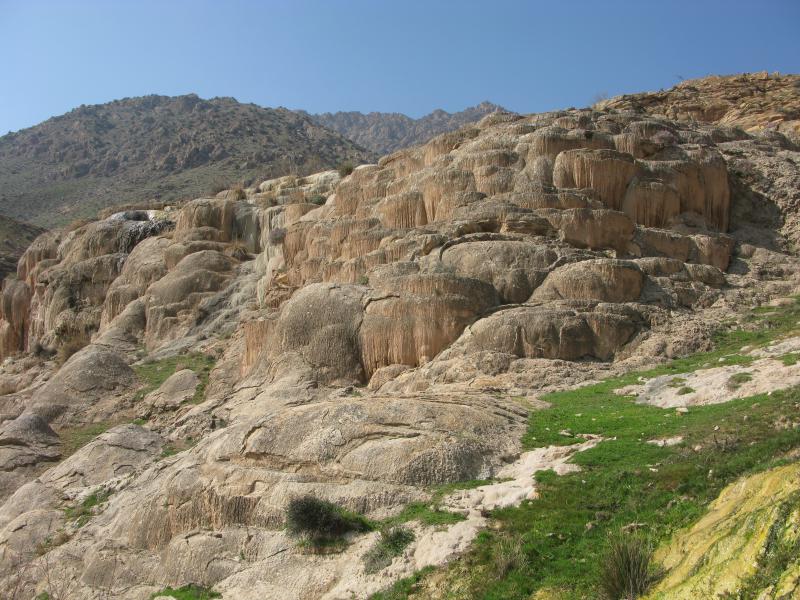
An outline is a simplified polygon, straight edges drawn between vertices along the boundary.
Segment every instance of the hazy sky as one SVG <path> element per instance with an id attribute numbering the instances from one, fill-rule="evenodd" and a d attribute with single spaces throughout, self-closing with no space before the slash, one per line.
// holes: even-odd
<path id="1" fill-rule="evenodd" d="M 800 73 L 800 0 L 575 0 L 523 1 L 309 0 L 264 1 L 148 0 L 66 1 L 0 0 L 0 134 L 29 126 L 78 106 L 153 93 L 173 95 L 195 92 L 202 97 L 227 96 L 262 105 L 305 109 L 314 112 L 345 110 L 402 112 L 417 117 L 439 107 L 452 112 L 488 99 L 516 111 L 529 112 L 589 104 L 598 93 L 617 94 L 670 87 L 683 78 L 761 70 Z"/>

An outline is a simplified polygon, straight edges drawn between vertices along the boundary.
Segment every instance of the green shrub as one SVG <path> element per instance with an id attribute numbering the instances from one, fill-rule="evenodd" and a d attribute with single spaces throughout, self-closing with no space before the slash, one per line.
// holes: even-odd
<path id="1" fill-rule="evenodd" d="M 309 203 L 314 204 L 318 206 L 324 205 L 326 202 L 326 197 L 320 194 L 315 194 L 308 199 Z"/>
<path id="2" fill-rule="evenodd" d="M 342 163 L 338 168 L 339 175 L 343 178 L 348 176 L 353 172 L 355 167 L 350 161 Z"/>
<path id="3" fill-rule="evenodd" d="M 319 499 L 311 495 L 308 495 L 291 500 L 286 508 L 286 525 L 290 534 L 303 538 L 314 546 L 325 546 L 342 540 L 346 534 L 353 532 L 362 532 L 369 531 L 373 528 L 371 523 L 363 516 L 349 511 L 333 503 Z"/>
<path id="4" fill-rule="evenodd" d="M 365 572 L 369 574 L 378 572 L 391 564 L 393 558 L 400 555 L 403 551 L 415 538 L 413 531 L 401 526 L 395 526 L 390 528 L 381 530 L 380 537 L 374 546 L 368 550 L 363 557 L 365 568 Z"/>
<path id="5" fill-rule="evenodd" d="M 677 394 L 680 395 L 686 395 L 694 392 L 696 391 L 692 388 L 688 386 L 683 386 L 678 389 Z"/>
<path id="6" fill-rule="evenodd" d="M 600 585 L 605 595 L 608 600 L 634 600 L 644 594 L 655 580 L 652 565 L 652 548 L 644 539 L 635 534 L 620 533 L 611 537 L 601 566 L 600 579 Z"/>
<path id="7" fill-rule="evenodd" d="M 223 597 L 218 593 L 210 590 L 210 589 L 193 584 L 189 584 L 176 589 L 168 587 L 161 591 L 151 595 L 151 599 L 161 596 L 169 596 L 178 600 L 208 600 Z"/>

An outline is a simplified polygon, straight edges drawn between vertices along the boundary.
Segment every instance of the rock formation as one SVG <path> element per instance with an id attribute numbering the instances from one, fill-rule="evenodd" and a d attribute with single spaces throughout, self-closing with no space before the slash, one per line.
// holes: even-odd
<path id="1" fill-rule="evenodd" d="M 430 485 L 496 476 L 517 459 L 533 390 L 565 386 L 705 347 L 715 323 L 738 307 L 797 289 L 798 266 L 779 227 L 800 154 L 787 138 L 683 122 L 632 111 L 586 109 L 525 116 L 494 111 L 478 123 L 360 166 L 343 178 L 336 171 L 271 179 L 254 186 L 147 210 L 123 211 L 73 229 L 45 233 L 21 256 L 16 279 L 3 287 L 0 317 L 0 411 L 5 503 L 0 509 L 0 575 L 7 583 L 20 572 L 15 566 L 58 564 L 78 600 L 108 593 L 118 598 L 143 599 L 167 585 L 204 584 L 241 598 L 334 597 L 353 573 L 358 545 L 332 560 L 294 550 L 281 528 L 285 506 L 291 498 L 311 494 L 376 518 L 396 514 L 408 503 L 428 499 Z M 792 159 L 789 178 L 768 192 L 730 161 L 748 161 L 750 172 L 767 174 L 776 166 L 764 156 L 768 147 Z M 68 457 L 65 448 L 77 429 L 100 425 L 112 428 Z M 97 492 L 100 498 L 80 522 L 63 514 Z M 28 592 L 46 592 L 42 577 L 22 582 Z M 360 572 L 366 591 L 383 581 Z M 206 371 L 191 362 L 202 355 Z"/>

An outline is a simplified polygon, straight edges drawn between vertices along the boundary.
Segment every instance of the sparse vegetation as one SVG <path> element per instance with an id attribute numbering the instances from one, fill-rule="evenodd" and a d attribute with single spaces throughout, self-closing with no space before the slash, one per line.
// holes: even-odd
<path id="1" fill-rule="evenodd" d="M 372 523 L 361 515 L 349 511 L 333 503 L 308 495 L 290 500 L 286 510 L 286 527 L 291 534 L 300 538 L 314 548 L 319 548 L 340 545 L 347 534 L 357 532 L 365 532 L 373 529 Z"/>
<path id="2" fill-rule="evenodd" d="M 36 546 L 36 556 L 42 556 L 54 548 L 60 546 L 69 541 L 70 537 L 64 530 L 60 530 L 52 536 L 47 538 L 42 542 L 38 543 Z"/>
<path id="3" fill-rule="evenodd" d="M 326 197 L 320 194 L 314 194 L 309 198 L 308 202 L 312 204 L 314 204 L 318 206 L 324 205 L 326 202 Z"/>
<path id="4" fill-rule="evenodd" d="M 185 355 L 172 357 L 155 361 L 147 361 L 132 367 L 134 371 L 142 382 L 143 386 L 137 393 L 134 399 L 138 402 L 151 392 L 155 390 L 176 372 L 185 369 L 190 369 L 195 372 L 200 380 L 190 403 L 198 404 L 204 401 L 210 373 L 214 366 L 216 361 L 214 357 L 201 353 L 192 353 Z"/>
<path id="5" fill-rule="evenodd" d="M 399 514 L 384 521 L 387 524 L 400 523 L 416 520 L 426 525 L 449 525 L 464 520 L 464 516 L 460 514 L 447 511 L 440 508 L 434 504 L 419 502 L 415 502 L 407 505 Z"/>
<path id="6" fill-rule="evenodd" d="M 741 373 L 736 373 L 729 378 L 726 385 L 731 390 L 736 390 L 742 385 L 752 380 L 752 374 L 745 372 L 739 372 Z"/>
<path id="7" fill-rule="evenodd" d="M 382 529 L 379 538 L 373 547 L 364 555 L 363 559 L 366 573 L 375 573 L 390 565 L 394 557 L 401 555 L 403 551 L 414 539 L 414 533 L 410 529 L 400 526 L 396 526 L 388 528 Z"/>
<path id="8" fill-rule="evenodd" d="M 689 386 L 681 386 L 677 391 L 678 396 L 679 395 L 685 395 L 690 394 L 695 392 L 695 390 Z"/>
<path id="9" fill-rule="evenodd" d="M 365 285 L 365 286 L 369 284 L 369 277 L 366 275 L 360 275 L 358 279 L 358 284 L 361 285 Z"/>
<path id="10" fill-rule="evenodd" d="M 113 426 L 114 422 L 107 421 L 81 426 L 64 428 L 57 431 L 62 443 L 62 460 L 72 455 L 78 450 Z"/>
<path id="11" fill-rule="evenodd" d="M 99 505 L 104 503 L 110 497 L 110 492 L 106 490 L 102 490 L 91 494 L 79 504 L 65 509 L 65 515 L 68 520 L 74 523 L 75 526 L 79 528 L 84 526 L 91 518 L 94 513 L 94 508 Z"/>

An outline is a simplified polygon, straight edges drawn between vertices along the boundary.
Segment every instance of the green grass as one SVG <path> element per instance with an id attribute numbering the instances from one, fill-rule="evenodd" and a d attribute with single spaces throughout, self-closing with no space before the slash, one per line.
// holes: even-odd
<path id="1" fill-rule="evenodd" d="M 792 352 L 793 353 L 788 353 L 779 357 L 785 366 L 792 366 L 796 364 L 800 358 L 800 353 Z"/>
<path id="2" fill-rule="evenodd" d="M 155 361 L 147 361 L 132 367 L 143 384 L 142 388 L 135 395 L 135 401 L 140 401 L 148 394 L 157 389 L 172 375 L 178 370 L 190 369 L 196 373 L 199 379 L 199 383 L 190 402 L 195 405 L 204 401 L 210 373 L 214 366 L 216 360 L 208 355 L 200 353 L 193 353 L 185 355 L 172 357 Z"/>
<path id="3" fill-rule="evenodd" d="M 374 594 L 370 596 L 370 600 L 402 600 L 408 597 L 412 593 L 417 591 L 418 583 L 435 570 L 433 567 L 426 567 L 408 577 L 398 581 L 388 589 Z"/>
<path id="4" fill-rule="evenodd" d="M 427 502 L 414 502 L 406 505 L 400 513 L 381 521 L 380 526 L 391 526 L 415 520 L 430 526 L 437 526 L 453 524 L 466 519 L 463 515 L 444 510 L 440 506 L 442 499 L 457 490 L 472 489 L 498 481 L 497 479 L 481 479 L 479 480 L 468 480 L 440 485 L 431 489 L 431 499 Z"/>
<path id="5" fill-rule="evenodd" d="M 415 502 L 408 505 L 397 515 L 384 520 L 383 524 L 388 525 L 392 525 L 416 520 L 428 526 L 449 525 L 463 520 L 466 518 L 459 514 L 443 510 L 429 503 Z"/>
<path id="6" fill-rule="evenodd" d="M 175 589 L 168 587 L 161 591 L 151 595 L 151 599 L 160 596 L 169 596 L 178 600 L 208 600 L 223 597 L 218 593 L 210 590 L 210 589 L 192 584 Z"/>
<path id="7" fill-rule="evenodd" d="M 394 557 L 401 555 L 406 547 L 414 540 L 415 536 L 411 530 L 401 526 L 396 526 L 382 529 L 380 533 L 380 537 L 376 542 L 374 546 L 367 551 L 363 558 L 365 566 L 365 573 L 375 573 L 390 565 Z"/>
<path id="8" fill-rule="evenodd" d="M 647 378 L 668 374 L 676 375 L 722 364 L 748 364 L 752 359 L 739 353 L 742 346 L 762 346 L 796 331 L 800 307 L 795 306 L 757 310 L 744 323 L 745 330 L 728 330 L 717 334 L 715 350 L 686 357 L 644 372 L 631 373 L 579 389 L 549 394 L 543 398 L 553 407 L 532 413 L 523 442 L 525 448 L 573 444 L 580 440 L 559 435 L 560 430 L 601 435 L 605 439 L 595 447 L 575 455 L 572 462 L 581 466 L 581 472 L 560 476 L 550 471 L 536 473 L 539 497 L 519 506 L 492 511 L 496 527 L 481 533 L 469 552 L 446 569 L 444 583 L 437 579 L 437 588 L 449 589 L 447 599 L 504 600 L 526 600 L 539 589 L 554 589 L 571 599 L 596 599 L 608 537 L 632 525 L 650 543 L 657 545 L 702 516 L 723 487 L 739 477 L 783 463 L 791 451 L 800 448 L 800 430 L 776 429 L 776 421 L 797 413 L 800 402 L 800 387 L 714 405 L 691 407 L 687 414 L 636 403 L 634 397 L 616 395 L 614 390 Z M 520 539 L 525 558 L 501 575 L 494 564 L 508 538 Z M 412 582 L 399 584 L 373 598 L 405 598 L 421 585 L 422 575 Z M 665 448 L 650 444 L 646 440 L 682 435 L 683 443 Z M 778 571 L 787 552 L 777 550 L 775 559 L 763 567 L 770 572 Z"/>

